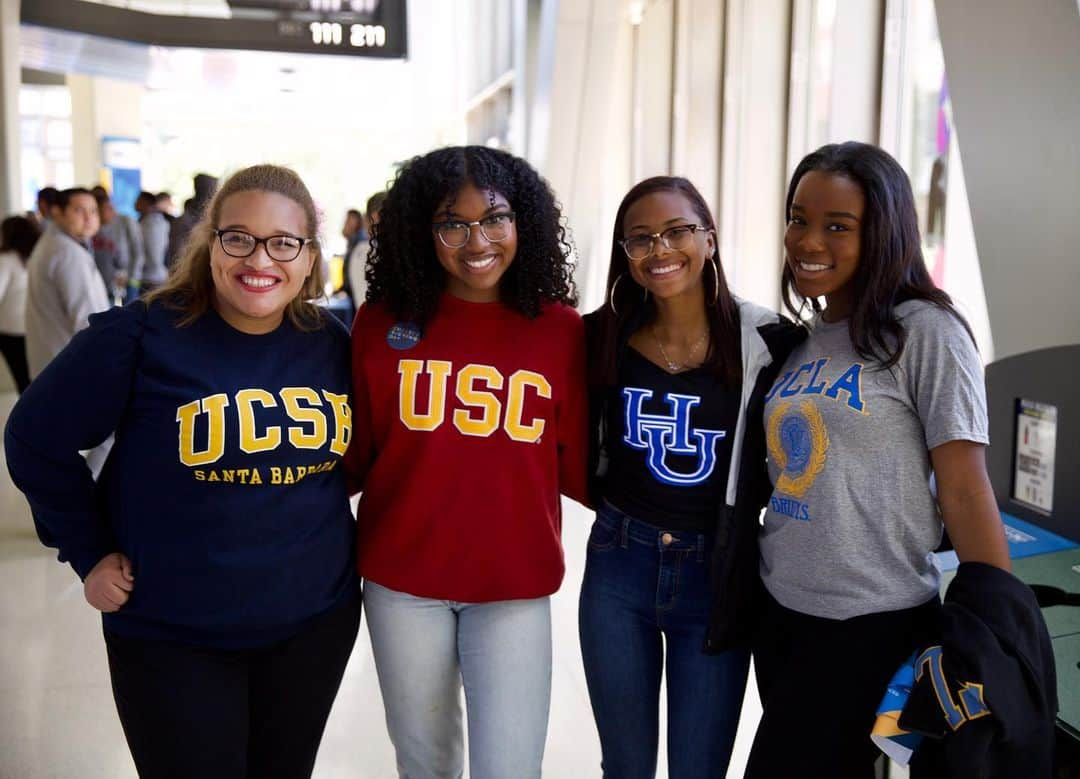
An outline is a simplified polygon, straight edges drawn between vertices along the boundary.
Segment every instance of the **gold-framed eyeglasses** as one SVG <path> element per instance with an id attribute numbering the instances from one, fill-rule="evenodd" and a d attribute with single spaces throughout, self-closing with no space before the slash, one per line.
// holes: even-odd
<path id="1" fill-rule="evenodd" d="M 479 220 L 468 222 L 456 220 L 450 220 L 434 223 L 433 228 L 440 242 L 448 248 L 454 249 L 463 247 L 469 242 L 472 227 L 478 227 L 482 235 L 488 242 L 497 243 L 507 239 L 511 232 L 511 226 L 515 219 L 515 213 L 510 210 L 489 215 Z"/>
<path id="2" fill-rule="evenodd" d="M 709 234 L 713 228 L 692 224 L 673 226 L 657 233 L 633 235 L 619 242 L 628 258 L 636 261 L 643 260 L 651 255 L 655 247 L 655 243 L 658 238 L 669 250 L 678 251 L 687 249 L 693 241 L 694 234 L 699 230 Z"/>
<path id="3" fill-rule="evenodd" d="M 282 234 L 259 238 L 244 231 L 232 229 L 214 231 L 223 251 L 229 256 L 237 258 L 247 258 L 254 254 L 259 244 L 263 244 L 267 255 L 276 262 L 285 263 L 295 260 L 306 245 L 311 243 L 313 239 Z"/>

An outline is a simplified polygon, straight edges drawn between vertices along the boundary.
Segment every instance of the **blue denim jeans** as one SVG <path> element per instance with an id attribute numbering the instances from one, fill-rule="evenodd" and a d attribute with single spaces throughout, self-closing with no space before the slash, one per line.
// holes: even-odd
<path id="1" fill-rule="evenodd" d="M 471 604 L 416 597 L 365 581 L 364 603 L 388 729 L 396 754 L 400 779 L 460 779 L 464 769 L 461 691 L 464 686 L 468 720 L 469 772 L 471 779 L 539 779 L 548 723 L 551 683 L 551 623 L 549 598 Z"/>
<path id="2" fill-rule="evenodd" d="M 604 779 L 650 779 L 656 775 L 661 675 L 666 670 L 668 717 L 668 766 L 670 779 L 724 778 L 735 737 L 748 672 L 749 654 L 739 649 L 712 656 L 702 652 L 711 597 L 708 573 L 712 536 L 667 530 L 636 520 L 605 503 L 600 509 L 590 535 L 580 602 L 579 627 L 587 684 L 600 738 Z"/>

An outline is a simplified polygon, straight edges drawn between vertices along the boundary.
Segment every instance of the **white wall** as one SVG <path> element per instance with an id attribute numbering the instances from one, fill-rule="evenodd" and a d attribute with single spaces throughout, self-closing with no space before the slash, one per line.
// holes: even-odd
<path id="1" fill-rule="evenodd" d="M 769 306 L 778 305 L 785 165 L 789 32 L 789 3 L 784 0 L 654 0 L 647 2 L 596 0 L 556 3 L 548 0 L 541 14 L 547 27 L 539 32 L 537 83 L 550 88 L 536 90 L 528 155 L 554 185 L 573 230 L 581 261 L 578 278 L 586 311 L 602 303 L 614 214 L 623 195 L 636 180 L 656 174 L 684 175 L 694 181 L 710 204 L 720 226 L 721 256 L 734 291 Z M 640 25 L 631 23 L 636 9 Z"/>
<path id="2" fill-rule="evenodd" d="M 619 200 L 631 184 L 631 110 L 632 31 L 623 0 L 582 0 L 545 8 L 554 32 L 543 41 L 538 56 L 539 79 L 550 83 L 545 104 L 537 107 L 530 144 L 530 157 L 553 186 L 571 228 L 581 264 L 577 275 L 584 310 L 595 308 L 603 299 L 603 284 L 610 248 L 611 225 Z"/>
<path id="3" fill-rule="evenodd" d="M 572 228 L 581 263 L 577 276 L 584 311 L 603 303 L 614 216 L 621 198 L 638 179 L 661 174 L 683 175 L 693 180 L 719 217 L 723 4 L 712 0 L 658 0 L 635 2 L 624 0 L 584 0 L 558 3 L 547 0 L 540 15 L 544 28 L 539 31 L 536 100 L 533 104 L 528 156 L 554 186 Z"/>
<path id="4" fill-rule="evenodd" d="M 833 62 L 830 116 L 830 142 L 853 140 L 874 143 L 878 136 L 879 99 L 881 83 L 881 73 L 883 0 L 838 0 L 834 28 L 835 42 Z"/>
<path id="5" fill-rule="evenodd" d="M 724 41 L 724 3 L 717 0 L 679 0 L 675 10 L 676 33 L 674 54 L 672 136 L 672 172 L 690 178 L 710 205 L 717 220 L 720 197 L 720 147 L 722 124 Z"/>
<path id="6" fill-rule="evenodd" d="M 1076 215 L 1080 192 L 1080 18 L 1073 0 L 937 0 L 938 21 L 950 85 L 955 123 L 959 133 L 972 220 L 985 287 L 996 355 L 998 359 L 1033 349 L 1080 342 L 1080 307 L 1076 302 L 1080 276 L 1077 248 L 1080 244 L 1080 221 Z"/>
<path id="7" fill-rule="evenodd" d="M 19 50 L 19 0 L 0 0 L 0 112 L 0 202 L 0 213 L 6 215 L 20 210 L 21 192 L 19 127 L 19 113 L 18 108 L 20 77 Z"/>
<path id="8" fill-rule="evenodd" d="M 72 101 L 73 162 L 76 186 L 88 187 L 98 183 L 102 165 L 102 137 L 117 136 L 141 139 L 143 135 L 143 103 L 146 89 L 142 84 L 86 75 L 70 74 L 66 78 Z"/>
<path id="9" fill-rule="evenodd" d="M 980 356 L 985 364 L 994 361 L 996 355 L 974 231 L 958 134 L 954 132 L 950 140 L 949 163 L 952 170 L 948 178 L 946 199 L 947 203 L 944 232 L 949 259 L 945 266 L 943 286 L 972 328 Z"/>
<path id="10" fill-rule="evenodd" d="M 675 1 L 671 0 L 655 0 L 643 9 L 641 23 L 632 28 L 633 51 L 631 80 L 633 91 L 632 118 L 632 178 L 635 182 L 652 176 L 669 174 L 671 170 L 672 122 L 672 83 L 674 67 L 674 55 L 686 53 L 675 50 L 674 29 Z"/>
<path id="11" fill-rule="evenodd" d="M 789 69 L 790 4 L 784 0 L 731 0 L 727 3 L 722 174 L 722 192 L 720 208 L 720 234 L 721 256 L 729 284 L 735 293 L 775 309 L 779 305 L 780 273 L 782 253 L 783 205 L 786 183 L 787 112 Z"/>

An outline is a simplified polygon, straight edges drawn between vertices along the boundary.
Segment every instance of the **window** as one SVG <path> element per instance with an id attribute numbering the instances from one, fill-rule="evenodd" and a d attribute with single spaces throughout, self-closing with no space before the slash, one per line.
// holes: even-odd
<path id="1" fill-rule="evenodd" d="M 935 283 L 950 294 L 973 328 L 983 361 L 994 360 L 988 312 L 965 185 L 958 136 L 953 122 L 948 82 L 933 0 L 889 0 L 886 5 L 886 21 L 883 58 L 880 145 L 896 157 L 909 174 L 918 210 L 924 257 Z"/>
<path id="2" fill-rule="evenodd" d="M 23 85 L 20 90 L 19 105 L 20 109 L 21 159 L 21 202 L 24 209 L 35 210 L 37 206 L 37 191 L 46 186 L 53 186 L 62 189 L 74 186 L 73 144 L 71 95 L 66 86 Z"/>
<path id="3" fill-rule="evenodd" d="M 833 140 L 830 135 L 830 115 L 834 60 L 834 25 L 837 8 L 836 0 L 798 0 L 793 7 L 789 113 L 788 158 L 791 169 L 808 153 Z"/>

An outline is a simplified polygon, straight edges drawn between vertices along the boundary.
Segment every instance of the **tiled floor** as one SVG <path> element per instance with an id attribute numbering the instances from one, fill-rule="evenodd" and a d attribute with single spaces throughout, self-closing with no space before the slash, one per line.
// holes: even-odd
<path id="1" fill-rule="evenodd" d="M 55 554 L 38 543 L 24 498 L 13 488 L 5 468 L 0 468 L 0 779 L 124 779 L 135 776 L 112 701 L 98 616 L 83 600 L 81 585 L 68 566 L 56 563 Z M 564 535 L 568 572 L 563 588 L 554 599 L 554 683 L 544 776 L 559 779 L 600 777 L 599 749 L 588 701 L 577 640 L 576 601 L 582 573 L 586 532 L 591 516 L 579 506 L 567 503 Z M 314 775 L 323 779 L 394 779 L 395 770 L 366 630 L 363 626 L 326 731 Z M 740 776 L 760 710 L 751 682 L 730 775 Z M 5 419 L 15 396 L 0 392 L 0 420 Z M 667 777 L 661 738 L 660 777 Z"/>

